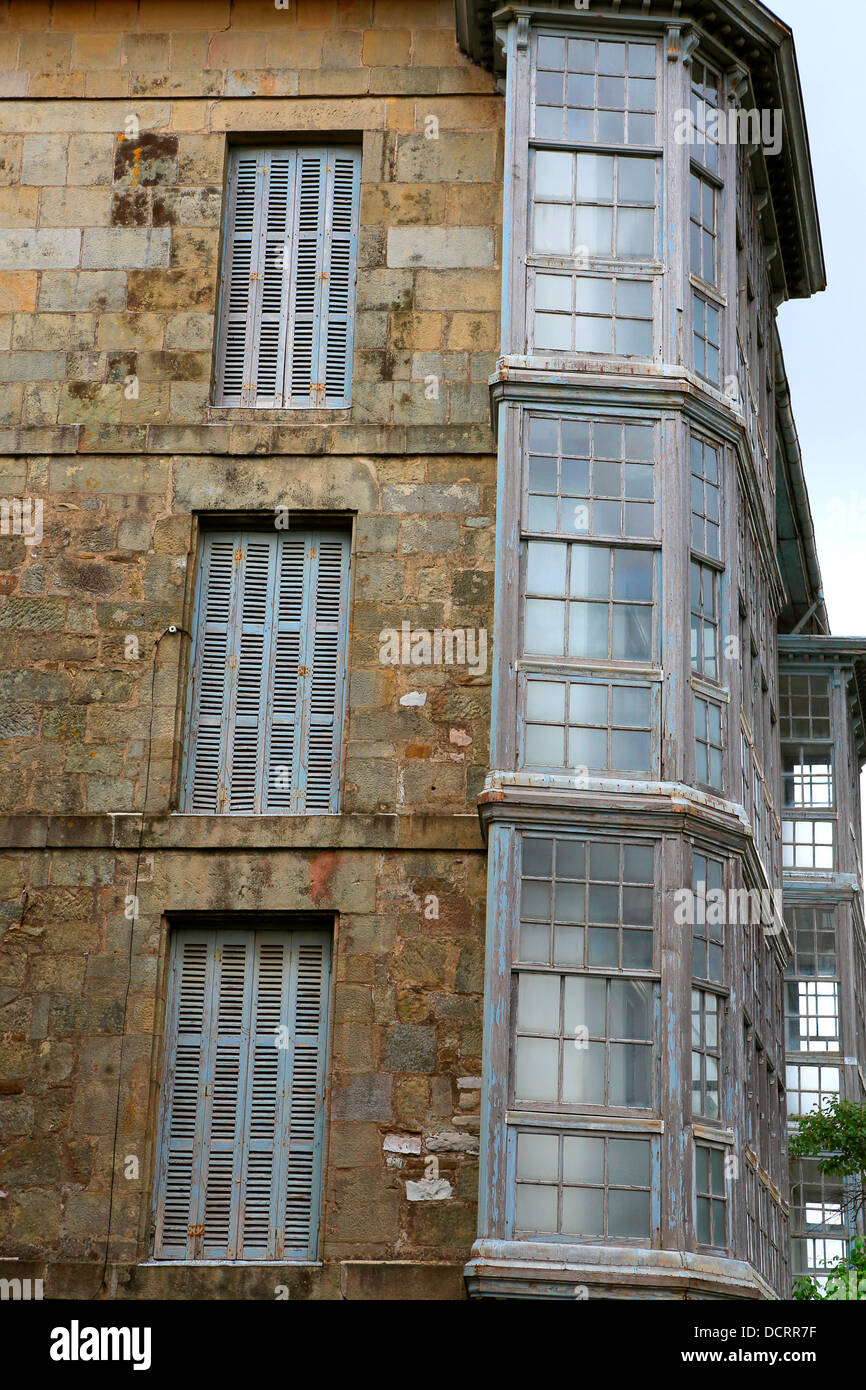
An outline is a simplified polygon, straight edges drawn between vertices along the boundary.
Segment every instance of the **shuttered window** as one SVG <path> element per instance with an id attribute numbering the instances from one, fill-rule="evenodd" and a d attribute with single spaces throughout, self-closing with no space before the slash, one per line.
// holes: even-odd
<path id="1" fill-rule="evenodd" d="M 205 534 L 198 577 L 183 809 L 191 813 L 240 815 L 338 813 L 345 674 L 350 539 L 340 531 L 288 531 L 284 534 L 215 532 Z"/>
<path id="2" fill-rule="evenodd" d="M 329 936 L 321 931 L 182 929 L 173 932 L 155 1210 L 155 1258 L 178 1260 L 311 1260 L 317 1257 L 330 954 Z"/>
<path id="3" fill-rule="evenodd" d="M 234 149 L 230 160 L 215 398 L 220 405 L 266 408 L 347 407 L 351 402 L 351 371 L 360 192 L 360 152 L 349 148 L 312 148 Z"/>

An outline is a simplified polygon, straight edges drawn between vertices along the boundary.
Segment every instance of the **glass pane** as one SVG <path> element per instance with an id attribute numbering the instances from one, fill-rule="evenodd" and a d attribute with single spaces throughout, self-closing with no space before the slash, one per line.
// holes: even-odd
<path id="1" fill-rule="evenodd" d="M 568 547 L 564 543 L 550 542 L 528 542 L 527 575 L 527 592 L 534 594 L 564 594 L 566 585 L 566 563 Z"/>
<path id="2" fill-rule="evenodd" d="M 572 219 L 571 208 L 559 204 L 543 203 L 535 206 L 534 233 L 534 248 L 538 253 L 569 255 L 572 247 L 572 234 L 571 227 Z"/>
<path id="3" fill-rule="evenodd" d="M 597 842 L 590 845 L 590 879 L 601 882 L 617 882 L 619 878 L 620 854 L 619 845 Z"/>
<path id="4" fill-rule="evenodd" d="M 566 1187 L 563 1191 L 562 1205 L 563 1215 L 563 1234 L 575 1236 L 603 1236 L 603 1191 L 599 1189 Z"/>
<path id="5" fill-rule="evenodd" d="M 707 1245 L 712 1244 L 711 1229 L 710 1207 L 709 1198 L 698 1196 L 696 1204 L 697 1228 L 697 1238 L 699 1243 Z"/>
<path id="6" fill-rule="evenodd" d="M 521 960 L 532 963 L 549 963 L 550 953 L 550 930 L 547 925 L 537 924 L 521 924 L 520 931 L 519 955 Z"/>
<path id="7" fill-rule="evenodd" d="M 614 730 L 611 735 L 611 759 L 613 767 L 619 770 L 641 773 L 649 773 L 651 765 L 651 746 L 649 733 L 633 733 Z"/>
<path id="8" fill-rule="evenodd" d="M 569 39 L 568 44 L 568 67 L 570 71 L 577 72 L 592 73 L 595 68 L 595 44 L 592 40 L 576 39 Z"/>
<path id="9" fill-rule="evenodd" d="M 604 318 L 591 318 L 576 314 L 574 321 L 574 350 L 578 352 L 611 354 L 612 350 L 612 320 Z"/>
<path id="10" fill-rule="evenodd" d="M 539 36 L 537 52 L 537 64 L 539 68 L 548 69 L 558 69 L 563 70 L 565 66 L 565 40 L 557 37 Z"/>
<path id="11" fill-rule="evenodd" d="M 617 286 L 617 314 L 632 317 L 649 319 L 652 314 L 652 287 L 648 281 L 619 280 Z"/>
<path id="12" fill-rule="evenodd" d="M 533 496 L 529 498 L 528 511 L 528 529 L 534 531 L 556 532 L 557 528 L 557 504 L 555 498 Z"/>
<path id="13" fill-rule="evenodd" d="M 558 450 L 558 436 L 557 421 L 546 416 L 534 416 L 530 419 L 529 434 L 529 446 L 531 452 L 542 454 L 556 454 Z M 555 463 L 554 466 L 554 486 L 552 490 L 555 490 Z M 550 279 L 554 277 L 544 277 Z"/>
<path id="14" fill-rule="evenodd" d="M 600 604 L 570 603 L 569 608 L 569 654 L 573 656 L 581 656 L 593 658 L 605 658 L 609 651 L 608 622 L 608 604 Z"/>
<path id="15" fill-rule="evenodd" d="M 573 965 L 582 966 L 584 962 L 584 932 L 582 927 L 556 925 L 554 929 L 554 965 Z"/>
<path id="16" fill-rule="evenodd" d="M 538 137 L 544 139 L 562 139 L 562 110 L 560 106 L 548 107 L 537 105 L 535 113 L 535 131 Z"/>
<path id="17" fill-rule="evenodd" d="M 614 551 L 614 566 L 613 593 L 615 598 L 648 601 L 652 600 L 653 576 L 653 556 L 647 552 L 619 549 Z"/>
<path id="18" fill-rule="evenodd" d="M 628 70 L 630 75 L 637 75 L 643 77 L 654 77 L 655 71 L 655 48 L 652 44 L 630 42 L 628 48 Z"/>
<path id="19" fill-rule="evenodd" d="M 616 1038 L 651 1041 L 652 1037 L 652 986 L 649 982 L 637 981 L 611 980 L 610 985 L 609 1010 L 609 1035 Z"/>
<path id="20" fill-rule="evenodd" d="M 559 1046 L 556 1040 L 532 1038 L 518 1038 L 516 1048 L 515 1095 L 518 1099 L 555 1102 L 558 1098 L 558 1081 L 557 1077 Z"/>
<path id="21" fill-rule="evenodd" d="M 623 921 L 635 925 L 651 925 L 653 920 L 654 890 L 649 888 L 630 887 L 626 886 L 623 890 Z"/>
<path id="22" fill-rule="evenodd" d="M 526 650 L 545 655 L 564 655 L 564 626 L 565 604 L 551 600 L 527 599 L 525 609 Z"/>
<path id="23" fill-rule="evenodd" d="M 603 278 L 582 276 L 577 279 L 577 295 L 576 306 L 578 310 L 586 314 L 593 314 L 610 315 L 612 311 L 612 289 L 613 283 L 610 278 Z"/>
<path id="24" fill-rule="evenodd" d="M 619 1139 L 610 1139 L 608 1145 L 608 1181 L 611 1185 L 638 1186 L 650 1186 L 650 1142 L 645 1140 Z"/>
<path id="25" fill-rule="evenodd" d="M 526 728 L 525 743 L 525 760 L 528 765 L 544 767 L 563 767 L 565 759 L 565 729 L 547 726 L 528 724 Z"/>
<path id="26" fill-rule="evenodd" d="M 551 913 L 551 886 L 549 882 L 524 880 L 522 884 L 521 899 L 521 916 L 523 920 L 539 919 L 549 921 Z"/>
<path id="27" fill-rule="evenodd" d="M 557 1233 L 557 1188 L 521 1184 L 517 1184 L 515 1221 L 518 1229 L 526 1232 Z"/>
<path id="28" fill-rule="evenodd" d="M 589 920 L 595 924 L 617 923 L 619 914 L 619 886 L 591 883 L 589 887 Z"/>
<path id="29" fill-rule="evenodd" d="M 652 355 L 652 324 L 635 321 L 619 319 L 617 325 L 616 350 L 618 354 L 626 356 L 644 356 L 648 357 Z"/>
<path id="30" fill-rule="evenodd" d="M 523 875 L 549 877 L 552 870 L 552 840 L 547 838 L 541 838 L 534 836 L 523 836 L 522 841 L 521 864 L 521 871 Z"/>
<path id="31" fill-rule="evenodd" d="M 575 1027 L 587 1028 L 589 1036 L 596 1038 L 604 1038 L 606 1029 L 605 1020 L 605 1007 L 607 982 L 602 978 L 582 976 L 567 976 L 565 982 L 565 998 L 564 1029 L 566 1037 L 573 1040 Z"/>
<path id="32" fill-rule="evenodd" d="M 612 656 L 618 660 L 637 661 L 648 662 L 651 658 L 652 615 L 650 608 L 618 604 L 613 609 L 612 642 Z"/>
<path id="33" fill-rule="evenodd" d="M 652 847 L 633 845 L 626 845 L 624 849 L 624 877 L 626 881 L 641 883 L 652 883 L 654 879 L 654 859 Z"/>
<path id="34" fill-rule="evenodd" d="M 607 748 L 607 734 L 602 731 L 575 729 L 570 729 L 568 739 L 568 765 L 572 767 L 586 767 L 592 769 L 606 770 L 608 765 Z"/>
<path id="35" fill-rule="evenodd" d="M 578 543 L 571 546 L 571 563 L 570 592 L 573 597 L 592 599 L 607 599 L 610 592 L 610 551 L 608 547 L 587 545 Z"/>
<path id="36" fill-rule="evenodd" d="M 614 1191 L 608 1193 L 608 1234 L 612 1237 L 647 1237 L 650 1232 L 650 1194 L 646 1192 Z"/>
<path id="37" fill-rule="evenodd" d="M 609 1104 L 616 1106 L 632 1106 L 649 1107 L 651 1103 L 651 1063 L 652 1051 L 651 1047 L 625 1043 L 611 1043 L 610 1050 Z"/>
<path id="38" fill-rule="evenodd" d="M 604 1104 L 604 1045 L 599 1042 L 590 1042 L 587 1047 L 578 1049 L 571 1040 L 566 1043 L 563 1053 L 563 1082 L 562 1099 L 564 1104 Z"/>
<path id="39" fill-rule="evenodd" d="M 583 878 L 585 871 L 585 841 L 568 838 L 557 838 L 556 843 L 556 873 L 558 878 Z"/>
<path id="40" fill-rule="evenodd" d="M 650 723 L 650 711 L 651 695 L 648 689 L 638 687 L 614 686 L 612 693 L 612 723 L 619 726 L 648 728 Z"/>
<path id="41" fill-rule="evenodd" d="M 624 930 L 622 934 L 622 965 L 624 969 L 652 969 L 652 933 L 648 931 Z"/>
<path id="42" fill-rule="evenodd" d="M 536 348 L 554 352 L 567 352 L 571 350 L 571 319 L 566 315 L 542 313 L 536 312 L 535 317 L 535 326 L 534 335 Z"/>
<path id="43" fill-rule="evenodd" d="M 616 929 L 603 928 L 594 926 L 589 929 L 587 949 L 587 965 L 597 967 L 618 966 L 618 933 Z"/>
<path id="44" fill-rule="evenodd" d="M 608 717 L 608 687 L 601 685 L 573 681 L 570 685 L 569 708 L 569 720 L 571 724 L 590 725 L 606 725 Z"/>
<path id="45" fill-rule="evenodd" d="M 617 222 L 616 255 L 624 257 L 651 258 L 654 252 L 654 213 L 650 210 L 627 208 L 619 208 Z"/>
<path id="46" fill-rule="evenodd" d="M 612 203 L 614 192 L 614 161 L 612 156 L 589 154 L 578 154 L 577 191 L 578 199 L 585 202 L 594 201 Z"/>
<path id="47" fill-rule="evenodd" d="M 522 972 L 519 977 L 518 990 L 518 1029 L 527 1031 L 558 1034 L 560 1025 L 560 976 Z"/>
<path id="48" fill-rule="evenodd" d="M 567 1183 L 604 1183 L 604 1142 L 602 1138 L 575 1136 L 565 1136 L 563 1143 L 563 1181 Z"/>
<path id="49" fill-rule="evenodd" d="M 517 1177 L 521 1180 L 554 1182 L 558 1182 L 559 1142 L 555 1135 L 519 1133 L 517 1143 Z"/>
<path id="50" fill-rule="evenodd" d="M 655 200 L 655 160 L 620 156 L 618 168 L 618 202 L 652 205 Z"/>
<path id="51" fill-rule="evenodd" d="M 549 682 L 533 680 L 526 683 L 526 709 L 528 719 L 558 722 L 564 721 L 565 711 L 565 684 L 561 682 Z"/>
<path id="52" fill-rule="evenodd" d="M 538 151 L 535 156 L 535 188 L 537 197 L 550 197 L 564 199 L 569 199 L 572 191 L 573 167 L 573 156 L 567 153 L 552 151 Z"/>
<path id="53" fill-rule="evenodd" d="M 585 888 L 583 884 L 579 883 L 558 882 L 556 886 L 555 909 L 555 920 L 559 922 L 572 923 L 583 923 L 585 919 Z"/>

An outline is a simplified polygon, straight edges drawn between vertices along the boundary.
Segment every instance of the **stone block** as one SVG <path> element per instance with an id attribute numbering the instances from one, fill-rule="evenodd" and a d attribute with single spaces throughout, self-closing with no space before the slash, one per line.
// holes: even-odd
<path id="1" fill-rule="evenodd" d="M 81 263 L 82 269 L 149 269 L 168 266 L 171 246 L 171 231 L 167 228 L 115 228 L 87 229 L 83 232 Z"/>
<path id="2" fill-rule="evenodd" d="M 493 233 L 489 227 L 463 227 L 457 228 L 437 227 L 389 228 L 387 236 L 387 263 L 389 267 L 447 268 L 492 266 L 494 259 Z"/>
<path id="3" fill-rule="evenodd" d="M 54 268 L 74 268 L 79 262 L 82 234 L 77 228 L 68 229 L 14 230 L 5 233 L 0 241 L 0 269 L 39 270 Z"/>

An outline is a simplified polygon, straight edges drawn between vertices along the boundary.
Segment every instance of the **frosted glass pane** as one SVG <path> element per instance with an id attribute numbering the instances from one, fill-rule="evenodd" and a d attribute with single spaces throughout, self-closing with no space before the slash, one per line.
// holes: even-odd
<path id="1" fill-rule="evenodd" d="M 649 734 L 615 731 L 611 735 L 611 759 L 613 767 L 620 770 L 648 774 L 651 769 L 651 747 Z"/>
<path id="2" fill-rule="evenodd" d="M 528 719 L 556 722 L 565 720 L 565 694 L 566 688 L 563 682 L 558 683 L 532 680 L 526 683 L 526 709 Z"/>
<path id="3" fill-rule="evenodd" d="M 556 843 L 556 873 L 558 878 L 583 878 L 585 873 L 585 842 L 581 840 L 574 840 L 570 838 L 557 838 Z"/>
<path id="4" fill-rule="evenodd" d="M 650 319 L 652 312 L 652 288 L 649 282 L 645 281 L 625 280 L 620 279 L 617 284 L 617 314 L 632 317 Z"/>
<path id="5" fill-rule="evenodd" d="M 652 111 L 655 107 L 655 84 L 653 80 L 637 79 L 631 78 L 629 82 L 628 101 L 630 111 Z"/>
<path id="6" fill-rule="evenodd" d="M 525 759 L 527 764 L 542 767 L 563 767 L 565 758 L 565 730 L 551 725 L 538 725 L 528 724 L 526 728 L 525 745 Z"/>
<path id="7" fill-rule="evenodd" d="M 570 547 L 556 541 L 529 541 L 528 546 L 527 569 L 527 594 L 564 594 L 566 590 L 566 558 Z"/>
<path id="8" fill-rule="evenodd" d="M 558 1059 L 558 1043 L 554 1040 L 531 1038 L 518 1038 L 516 1047 L 515 1094 L 518 1099 L 555 1102 L 558 1097 L 557 1075 Z"/>
<path id="9" fill-rule="evenodd" d="M 619 160 L 618 173 L 618 202 L 653 205 L 655 198 L 655 160 L 621 156 Z"/>
<path id="10" fill-rule="evenodd" d="M 635 115 L 632 111 L 628 118 L 628 139 L 630 144 L 655 144 L 655 115 Z"/>
<path id="11" fill-rule="evenodd" d="M 604 1142 L 602 1138 L 575 1136 L 566 1136 L 563 1141 L 563 1181 L 567 1183 L 595 1183 L 602 1184 L 604 1180 Z"/>
<path id="12" fill-rule="evenodd" d="M 649 1107 L 651 1103 L 651 1048 L 646 1046 L 612 1043 L 610 1047 L 609 1070 L 609 1104 L 616 1106 L 632 1106 Z"/>
<path id="13" fill-rule="evenodd" d="M 649 552 L 619 549 L 614 552 L 614 572 L 613 591 L 616 598 L 636 600 L 650 600 L 652 596 L 653 557 Z"/>
<path id="14" fill-rule="evenodd" d="M 650 608 L 619 604 L 614 606 L 612 629 L 612 654 L 615 659 L 620 660 L 648 662 L 651 658 L 652 615 Z"/>
<path id="15" fill-rule="evenodd" d="M 570 603 L 569 608 L 569 655 L 604 659 L 609 653 L 608 620 L 609 612 L 607 604 Z"/>
<path id="16" fill-rule="evenodd" d="M 652 356 L 652 331 L 651 324 L 637 321 L 619 319 L 617 325 L 616 352 L 621 355 L 632 356 Z"/>
<path id="17" fill-rule="evenodd" d="M 649 982 L 637 981 L 612 980 L 610 984 L 609 1011 L 609 1028 L 611 1037 L 639 1040 L 652 1040 L 652 986 Z"/>
<path id="18" fill-rule="evenodd" d="M 557 925 L 554 929 L 554 965 L 567 965 L 582 966 L 584 962 L 584 932 L 582 927 Z"/>
<path id="19" fill-rule="evenodd" d="M 607 966 L 618 967 L 618 933 L 616 929 L 605 928 L 593 926 L 588 930 L 587 965 L 601 967 Z"/>
<path id="20" fill-rule="evenodd" d="M 626 845 L 624 849 L 624 879 L 631 882 L 643 883 L 652 883 L 654 878 L 654 861 L 652 848 L 646 846 Z"/>
<path id="21" fill-rule="evenodd" d="M 647 1237 L 650 1231 L 650 1196 L 649 1192 L 610 1191 L 608 1195 L 608 1234 L 612 1237 Z"/>
<path id="22" fill-rule="evenodd" d="M 558 1159 L 559 1141 L 555 1135 L 519 1133 L 517 1143 L 517 1179 L 536 1182 L 558 1182 Z"/>
<path id="23" fill-rule="evenodd" d="M 624 886 L 623 891 L 623 921 L 635 925 L 651 925 L 653 918 L 653 905 L 655 893 L 653 889 Z"/>
<path id="24" fill-rule="evenodd" d="M 560 106 L 551 107 L 537 106 L 535 114 L 535 132 L 538 137 L 544 139 L 562 139 L 562 111 Z"/>
<path id="25" fill-rule="evenodd" d="M 576 39 L 569 39 L 568 44 L 568 67 L 571 72 L 593 73 L 595 66 L 595 44 L 592 40 Z"/>
<path id="26" fill-rule="evenodd" d="M 598 1038 L 605 1036 L 605 1008 L 607 981 L 603 978 L 584 976 L 567 976 L 565 982 L 565 1002 L 564 1029 L 567 1037 L 573 1037 L 575 1027 L 587 1027 L 590 1035 Z"/>
<path id="27" fill-rule="evenodd" d="M 560 976 L 522 972 L 519 977 L 518 992 L 518 1028 L 526 1031 L 558 1034 L 560 1025 Z"/>
<path id="28" fill-rule="evenodd" d="M 623 110 L 625 106 L 625 84 L 622 78 L 607 77 L 600 75 L 598 81 L 598 103 L 600 107 L 617 111 Z"/>
<path id="29" fill-rule="evenodd" d="M 613 883 L 618 881 L 619 877 L 620 854 L 619 845 L 597 842 L 590 845 L 590 864 L 589 875 L 592 880 L 596 881 Z"/>
<path id="30" fill-rule="evenodd" d="M 528 507 L 528 528 L 533 531 L 542 531 L 555 532 L 557 528 L 557 504 L 555 498 L 530 496 Z"/>
<path id="31" fill-rule="evenodd" d="M 617 501 L 603 501 L 593 503 L 593 529 L 596 535 L 619 536 L 622 531 L 622 504 Z"/>
<path id="32" fill-rule="evenodd" d="M 557 1229 L 557 1188 L 522 1184 L 517 1184 L 516 1203 L 516 1224 L 518 1229 L 526 1232 L 555 1233 Z"/>
<path id="33" fill-rule="evenodd" d="M 558 882 L 556 886 L 554 919 L 559 922 L 570 923 L 583 923 L 585 919 L 585 888 L 583 884 L 579 883 Z"/>
<path id="34" fill-rule="evenodd" d="M 654 215 L 652 210 L 629 208 L 620 208 L 617 221 L 616 254 L 622 257 L 650 258 L 654 253 Z"/>
<path id="35" fill-rule="evenodd" d="M 521 960 L 533 963 L 549 964 L 550 948 L 550 931 L 548 925 L 523 923 L 520 928 L 520 938 L 519 955 Z"/>
<path id="36" fill-rule="evenodd" d="M 595 77 L 587 73 L 570 73 L 567 80 L 566 97 L 568 105 L 591 109 L 595 103 Z M 577 113 L 569 112 L 569 117 Z M 585 115 L 590 116 L 587 110 Z"/>
<path id="37" fill-rule="evenodd" d="M 564 655 L 564 603 L 552 600 L 530 599 L 526 601 L 525 620 L 525 644 L 528 651 L 545 655 Z"/>
<path id="38" fill-rule="evenodd" d="M 651 696 L 649 690 L 638 687 L 614 686 L 612 693 L 612 723 L 616 725 L 648 728 L 650 724 L 650 714 Z"/>
<path id="39" fill-rule="evenodd" d="M 592 318 L 577 314 L 574 319 L 575 347 L 575 352 L 600 353 L 612 353 L 612 320 L 605 318 Z"/>
<path id="40" fill-rule="evenodd" d="M 643 461 L 652 462 L 654 455 L 654 432 L 652 427 L 636 426 L 626 426 L 625 433 L 625 453 L 627 458 L 638 462 Z M 651 487 L 649 492 L 635 491 L 629 486 L 626 491 L 630 497 L 648 497 L 652 495 Z M 627 479 L 632 476 L 627 468 Z M 639 470 L 634 470 L 635 477 Z"/>
<path id="41" fill-rule="evenodd" d="M 588 457 L 590 436 L 589 425 L 583 422 L 574 420 L 564 420 L 562 426 L 562 449 L 564 454 L 576 455 L 582 458 Z"/>
<path id="42" fill-rule="evenodd" d="M 608 1156 L 608 1182 L 613 1185 L 638 1186 L 650 1186 L 650 1144 L 647 1140 L 611 1139 L 609 1143 Z"/>
<path id="43" fill-rule="evenodd" d="M 655 47 L 649 44 L 631 42 L 628 47 L 628 69 L 630 75 L 638 75 L 642 77 L 654 77 L 656 64 L 655 55 Z"/>
<path id="44" fill-rule="evenodd" d="M 577 682 L 570 685 L 569 706 L 569 719 L 572 724 L 591 725 L 607 725 L 608 686 Z"/>
<path id="45" fill-rule="evenodd" d="M 602 1043 L 590 1042 L 587 1048 L 576 1049 L 572 1040 L 565 1045 L 563 1057 L 563 1090 L 562 1099 L 564 1104 L 604 1104 L 604 1047 Z"/>
<path id="46" fill-rule="evenodd" d="M 571 207 L 558 204 L 542 203 L 536 205 L 534 223 L 534 248 L 538 253 L 567 255 L 571 253 L 572 232 L 571 228 L 572 214 Z"/>
<path id="47" fill-rule="evenodd" d="M 536 196 L 541 197 L 570 198 L 572 190 L 573 168 L 573 156 L 567 153 L 552 151 L 538 151 L 535 156 L 535 182 Z"/>
<path id="48" fill-rule="evenodd" d="M 556 419 L 546 416 L 532 416 L 529 423 L 529 446 L 531 452 L 542 454 L 556 454 L 558 446 L 558 432 Z"/>
<path id="49" fill-rule="evenodd" d="M 541 35 L 538 40 L 537 59 L 538 67 L 544 69 L 565 69 L 565 39 Z"/>
<path id="50" fill-rule="evenodd" d="M 537 310 L 568 312 L 571 307 L 571 277 L 543 274 L 537 274 L 535 282 L 535 301 Z"/>
<path id="51" fill-rule="evenodd" d="M 534 456 L 529 459 L 529 491 L 535 493 L 542 493 L 555 494 L 557 490 L 557 470 L 555 458 Z M 555 435 L 551 446 L 556 449 Z"/>
<path id="52" fill-rule="evenodd" d="M 579 206 L 576 215 L 575 246 L 582 248 L 582 256 L 609 256 L 612 250 L 613 230 L 612 210 L 608 207 Z"/>
<path id="53" fill-rule="evenodd" d="M 612 156 L 589 154 L 580 154 L 578 158 L 578 177 L 577 188 L 578 198 L 583 201 L 613 202 L 614 188 L 614 161 Z"/>
<path id="54" fill-rule="evenodd" d="M 579 311 L 588 314 L 596 314 L 609 315 L 612 311 L 612 280 L 608 278 L 581 276 L 577 281 L 577 293 L 576 306 Z"/>
<path id="55" fill-rule="evenodd" d="M 551 908 L 551 884 L 541 881 L 524 880 L 522 884 L 521 899 L 521 916 L 523 920 L 539 919 L 549 921 Z"/>
<path id="56" fill-rule="evenodd" d="M 584 1188 L 564 1188 L 562 1202 L 563 1218 L 562 1222 L 563 1234 L 575 1236 L 601 1236 L 603 1232 L 603 1193 L 600 1189 Z"/>
<path id="57" fill-rule="evenodd" d="M 589 889 L 589 920 L 595 924 L 617 923 L 619 914 L 619 889 L 617 885 L 598 883 L 591 883 Z"/>
<path id="58" fill-rule="evenodd" d="M 550 314 L 536 312 L 535 317 L 535 345 L 537 349 L 556 352 L 560 351 L 567 352 L 571 350 L 571 326 L 572 320 L 566 315 Z"/>
<path id="59" fill-rule="evenodd" d="M 611 498 L 619 498 L 622 493 L 622 465 L 617 461 L 606 461 L 600 460 L 595 463 L 593 471 L 593 493 L 594 497 Z M 597 440 L 597 449 L 601 448 Z"/>
<path id="60" fill-rule="evenodd" d="M 583 767 L 602 770 L 607 769 L 607 735 L 604 731 L 570 729 L 568 740 L 568 765 L 572 767 Z"/>
<path id="61" fill-rule="evenodd" d="M 610 591 L 610 549 L 605 546 L 584 545 L 579 543 L 571 546 L 571 559 L 570 592 L 573 597 L 607 599 Z"/>
<path id="62" fill-rule="evenodd" d="M 624 930 L 622 934 L 622 964 L 624 969 L 652 969 L 652 949 L 653 943 L 651 931 L 641 930 Z"/>

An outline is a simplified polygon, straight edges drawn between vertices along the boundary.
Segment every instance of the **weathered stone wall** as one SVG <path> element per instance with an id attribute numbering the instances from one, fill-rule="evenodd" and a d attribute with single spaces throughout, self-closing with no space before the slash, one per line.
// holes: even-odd
<path id="1" fill-rule="evenodd" d="M 121 1295 L 265 1296 L 282 1282 L 298 1297 L 379 1296 L 398 1285 L 429 1297 L 453 1294 L 475 1228 L 485 861 L 474 805 L 488 759 L 489 669 L 381 664 L 382 628 L 491 628 L 495 470 L 486 383 L 498 344 L 502 106 L 491 79 L 456 51 L 451 0 L 299 0 L 283 11 L 267 0 L 10 4 L 0 42 L 0 250 L 0 497 L 42 503 L 42 539 L 31 545 L 8 524 L 0 544 L 0 984 L 0 1255 L 48 1267 L 46 1294 L 96 1291 L 106 1248 L 112 1160 L 115 1170 L 108 1281 Z M 171 914 L 198 911 L 329 913 L 336 934 L 321 1271 L 136 1270 L 148 1249 L 167 941 Z M 167 626 L 188 627 L 199 522 L 224 510 L 269 524 L 276 508 L 353 517 L 353 562 L 342 817 L 245 820 L 176 817 L 188 640 Z M 226 153 L 230 138 L 315 136 L 362 141 L 362 218 L 352 407 L 344 411 L 244 412 L 209 405 Z M 423 1178 L 432 1155 L 452 1194 L 439 1201 L 409 1201 L 406 1182 Z M 132 935 L 124 910 L 138 867 L 139 916 Z M 139 1177 L 123 1176 L 127 1155 L 139 1159 Z M 366 1260 L 394 1266 L 376 1275 Z"/>

